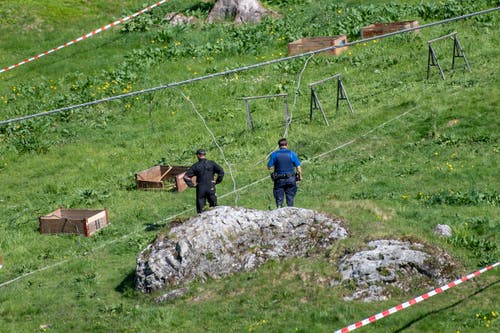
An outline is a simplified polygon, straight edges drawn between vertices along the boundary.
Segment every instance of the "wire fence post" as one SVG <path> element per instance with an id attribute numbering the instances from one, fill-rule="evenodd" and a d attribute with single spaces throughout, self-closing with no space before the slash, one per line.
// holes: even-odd
<path id="1" fill-rule="evenodd" d="M 290 124 L 291 119 L 289 115 L 287 99 L 287 95 L 286 93 L 284 94 L 265 95 L 263 96 L 254 96 L 242 97 L 238 99 L 244 100 L 246 105 L 246 109 L 247 125 L 249 129 L 253 129 L 253 122 L 251 114 L 251 111 L 249 103 L 250 100 L 259 99 L 265 99 L 283 97 L 284 99 L 284 109 L 285 127 L 286 127 Z"/>
<path id="2" fill-rule="evenodd" d="M 354 113 L 351 103 L 348 97 L 344 86 L 342 82 L 341 75 L 339 74 L 334 75 L 326 78 L 319 81 L 315 82 L 309 84 L 311 91 L 310 109 L 310 113 L 309 117 L 312 122 L 312 116 L 313 110 L 320 110 L 320 111 L 327 126 L 329 126 L 328 121 L 315 89 L 315 86 L 322 84 L 333 79 L 337 79 L 337 89 L 336 110 L 337 114 L 339 110 L 340 101 L 343 100 L 347 101 L 350 112 Z"/>
<path id="3" fill-rule="evenodd" d="M 459 41 L 457 36 L 458 32 L 454 32 L 428 41 L 429 51 L 428 57 L 427 76 L 428 80 L 430 76 L 430 69 L 432 66 L 436 66 L 439 68 L 440 74 L 443 80 L 445 79 L 445 75 L 437 57 L 434 48 L 432 47 L 432 43 L 448 38 L 453 38 L 453 49 L 451 69 L 455 69 L 455 58 L 463 58 L 465 65 L 466 69 L 470 72 L 471 70 L 470 66 L 466 57 L 463 49 Z"/>
<path id="4" fill-rule="evenodd" d="M 285 126 L 287 129 L 291 122 L 291 118 L 289 112 L 287 98 L 287 94 L 283 95 L 284 101 L 284 112 L 285 122 Z"/>
<path id="5" fill-rule="evenodd" d="M 455 62 L 455 58 L 463 58 L 465 66 L 470 73 L 471 69 L 468 61 L 466 57 L 463 49 L 458 39 L 457 35 L 455 35 L 454 38 L 454 47 L 452 65 L 452 69 L 454 69 Z"/>
<path id="6" fill-rule="evenodd" d="M 253 129 L 253 123 L 251 115 L 250 107 L 248 99 L 245 99 L 246 109 L 247 124 L 248 128 Z"/>
<path id="7" fill-rule="evenodd" d="M 311 93 L 310 110 L 310 114 L 309 118 L 311 123 L 312 119 L 313 110 L 320 110 L 326 125 L 329 126 L 329 123 L 327 118 L 324 112 L 316 92 L 314 86 L 311 86 Z"/>
<path id="8" fill-rule="evenodd" d="M 431 66 L 437 66 L 440 72 L 440 74 L 443 80 L 445 80 L 444 72 L 443 71 L 441 65 L 440 65 L 435 53 L 435 52 L 431 44 L 432 43 L 429 43 L 429 47 L 427 75 L 427 80 L 429 80 L 430 76 L 430 70 Z"/>
<path id="9" fill-rule="evenodd" d="M 340 75 L 339 75 L 337 87 L 337 99 L 336 112 L 338 112 L 340 99 L 341 100 L 346 100 L 348 104 L 349 109 L 352 114 L 354 113 L 351 103 L 349 99 L 346 91 L 342 82 L 341 77 Z"/>

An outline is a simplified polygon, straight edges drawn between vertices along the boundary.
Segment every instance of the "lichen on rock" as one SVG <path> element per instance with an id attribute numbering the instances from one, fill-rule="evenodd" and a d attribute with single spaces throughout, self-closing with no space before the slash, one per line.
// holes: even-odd
<path id="1" fill-rule="evenodd" d="M 195 279 L 204 280 L 208 277 L 216 278 L 242 271 L 254 270 L 269 260 L 305 256 L 314 249 L 325 249 L 336 241 L 347 237 L 347 232 L 343 225 L 342 221 L 314 211 L 300 208 L 289 207 L 268 211 L 220 206 L 214 208 L 171 228 L 166 237 L 159 237 L 138 255 L 136 270 L 136 288 L 144 292 L 150 292 L 161 289 L 167 289 L 182 285 Z"/>

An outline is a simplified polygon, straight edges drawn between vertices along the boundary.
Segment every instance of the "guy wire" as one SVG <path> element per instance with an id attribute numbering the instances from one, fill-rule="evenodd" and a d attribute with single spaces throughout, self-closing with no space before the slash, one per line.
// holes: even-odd
<path id="1" fill-rule="evenodd" d="M 350 145 L 367 136 L 374 131 L 381 128 L 394 121 L 410 113 L 418 107 L 414 105 L 414 107 L 372 128 L 359 136 L 325 152 L 315 156 L 310 159 L 304 161 L 303 163 L 314 163 L 314 160 L 325 156 Z M 68 258 L 55 263 L 30 272 L 26 273 L 7 281 L 0 283 L 0 288 L 12 283 L 25 277 L 63 264 L 72 260 Z M 126 239 L 135 234 L 138 233 L 145 229 L 139 229 L 129 233 L 93 248 L 92 250 L 86 253 L 97 253 L 97 250 L 120 241 L 122 239 Z M 268 179 L 268 176 L 261 178 L 238 189 L 234 188 L 232 192 L 225 193 L 219 198 L 223 198 L 233 194 L 237 196 L 239 192 L 251 187 Z M 159 220 L 158 222 L 166 222 L 193 210 L 195 208 L 190 208 L 183 211 Z M 181 93 L 194 107 L 193 103 L 181 92 Z M 200 116 L 203 122 L 205 121 L 201 115 Z M 198 113 L 196 109 L 194 110 Z"/>
<path id="2" fill-rule="evenodd" d="M 331 46 L 326 48 L 286 57 L 271 60 L 255 64 L 197 77 L 185 80 L 144 89 L 119 95 L 117 95 L 75 105 L 72 105 L 38 113 L 0 121 L 0 125 L 4 125 L 12 123 L 49 115 L 110 101 L 117 100 L 146 93 L 185 85 L 204 80 L 236 73 L 266 66 L 303 57 L 333 50 L 340 46 Z M 378 39 L 382 39 L 388 37 L 447 23 L 476 16 L 491 13 L 500 10 L 500 6 L 447 19 L 430 23 L 415 27 L 354 41 L 346 43 L 342 47 L 354 45 Z"/>
<path id="3" fill-rule="evenodd" d="M 202 122 L 205 127 L 209 133 L 214 143 L 217 147 L 219 150 L 224 161 L 228 168 L 230 176 L 232 180 L 233 184 L 233 191 L 236 195 L 235 196 L 235 206 L 237 206 L 238 196 L 238 195 L 236 191 L 236 183 L 235 179 L 233 175 L 232 169 L 230 164 L 225 157 L 225 156 L 224 152 L 222 148 L 218 143 L 214 134 L 208 126 L 204 118 L 198 111 L 192 100 L 187 96 L 184 93 L 180 88 L 179 90 L 184 99 L 190 103 L 195 113 L 198 115 Z"/>
<path id="4" fill-rule="evenodd" d="M 310 59 L 311 59 L 316 55 L 314 54 L 313 54 L 307 58 L 302 69 L 299 73 L 297 86 L 294 92 L 294 99 L 292 105 L 290 109 L 290 116 L 286 123 L 285 130 L 283 137 L 287 139 L 288 135 L 289 127 L 292 121 L 293 115 L 293 111 L 296 105 L 297 98 L 300 88 L 300 87 L 302 76 L 305 70 Z M 255 163 L 255 165 L 258 165 L 267 160 L 272 153 L 272 150 L 271 152 L 267 154 L 265 158 L 260 160 Z M 280 147 L 275 146 L 278 148 Z"/>

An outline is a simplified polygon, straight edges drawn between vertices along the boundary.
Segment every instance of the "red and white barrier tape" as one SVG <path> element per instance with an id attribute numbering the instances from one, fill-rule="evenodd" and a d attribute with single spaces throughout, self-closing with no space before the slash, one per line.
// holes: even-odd
<path id="1" fill-rule="evenodd" d="M 362 327 L 404 309 L 429 298 L 455 286 L 473 278 L 485 272 L 494 268 L 500 264 L 500 262 L 497 262 L 480 270 L 463 277 L 431 291 L 401 304 L 384 311 L 375 315 L 362 320 L 356 323 L 343 328 L 336 331 L 333 333 L 345 333 L 353 331 L 358 328 Z"/>
<path id="2" fill-rule="evenodd" d="M 7 71 L 20 66 L 27 63 L 38 59 L 44 56 L 76 43 L 93 36 L 103 31 L 120 24 L 125 22 L 139 15 L 149 11 L 154 8 L 168 1 L 166 0 L 161 0 L 152 5 L 148 6 L 145 8 L 127 17 L 125 17 L 109 24 L 101 27 L 86 34 L 78 38 L 72 40 L 59 46 L 32 57 L 24 60 L 13 65 L 0 69 L 0 74 Z"/>

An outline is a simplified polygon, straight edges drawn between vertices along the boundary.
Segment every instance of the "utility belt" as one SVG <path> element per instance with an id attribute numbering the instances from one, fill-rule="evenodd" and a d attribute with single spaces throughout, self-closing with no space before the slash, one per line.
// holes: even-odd
<path id="1" fill-rule="evenodd" d="M 280 173 L 272 172 L 270 175 L 273 181 L 281 179 L 289 179 L 287 178 L 295 177 L 295 172 L 284 173 Z"/>

